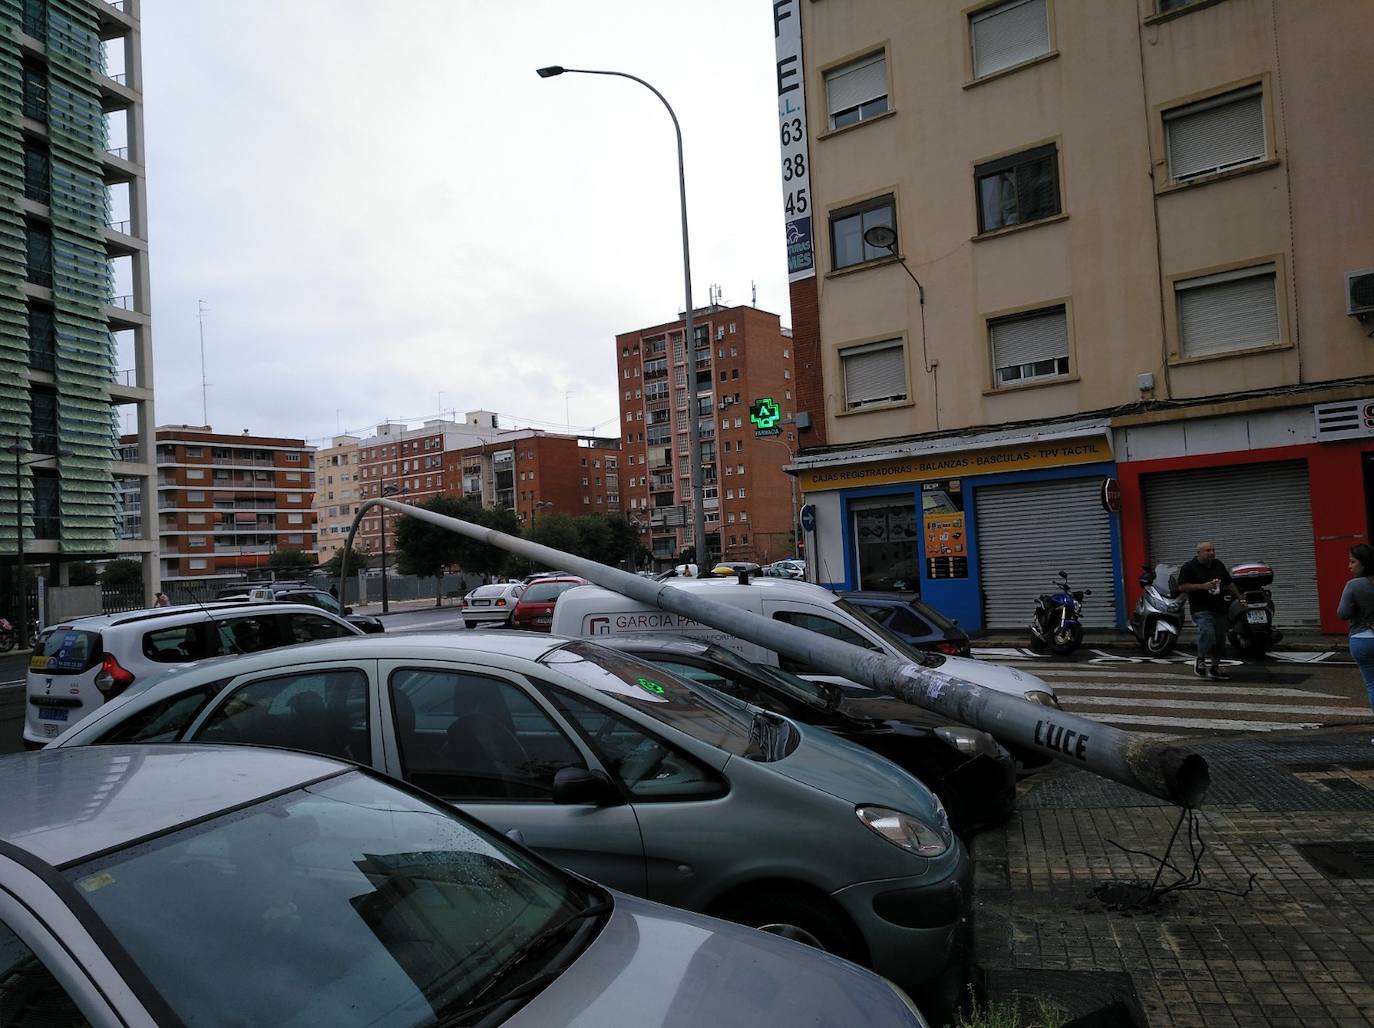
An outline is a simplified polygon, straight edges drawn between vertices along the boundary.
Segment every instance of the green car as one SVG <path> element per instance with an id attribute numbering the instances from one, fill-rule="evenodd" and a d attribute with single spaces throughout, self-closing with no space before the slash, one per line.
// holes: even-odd
<path id="1" fill-rule="evenodd" d="M 54 747 L 107 743 L 188 741 L 269 745 L 312 751 L 370 766 L 426 790 L 576 872 L 627 893 L 776 932 L 866 965 L 938 1009 L 962 988 L 971 889 L 969 860 L 933 793 L 895 764 L 827 732 L 730 699 L 630 656 L 581 640 L 505 631 L 351 638 L 211 661 L 124 693 L 52 743 Z"/>

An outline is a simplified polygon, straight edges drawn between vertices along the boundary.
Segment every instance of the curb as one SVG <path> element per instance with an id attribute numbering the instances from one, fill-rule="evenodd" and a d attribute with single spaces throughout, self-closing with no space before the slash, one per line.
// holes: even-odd
<path id="1" fill-rule="evenodd" d="M 1340 651 L 1344 649 L 1344 639 L 1338 635 L 1327 635 L 1293 632 L 1285 634 L 1277 649 L 1283 651 L 1308 652 Z M 1100 631 L 1085 633 L 1081 647 L 1139 648 L 1135 637 L 1127 631 Z M 969 634 L 973 645 L 988 645 L 1022 647 L 1029 644 L 1029 632 L 996 630 Z M 1184 643 L 1188 642 L 1188 633 L 1185 627 Z"/>

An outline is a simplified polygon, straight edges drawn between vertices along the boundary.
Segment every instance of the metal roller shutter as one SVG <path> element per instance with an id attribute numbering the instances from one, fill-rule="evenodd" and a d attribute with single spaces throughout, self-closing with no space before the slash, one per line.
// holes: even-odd
<path id="1" fill-rule="evenodd" d="M 1281 626 L 1306 627 L 1320 624 L 1308 472 L 1306 462 L 1299 461 L 1152 474 L 1141 477 L 1151 561 L 1180 564 L 1194 556 L 1199 541 L 1214 541 L 1219 557 L 1228 568 L 1245 561 L 1259 560 L 1274 568 L 1273 591 L 1276 623 Z"/>
<path id="2" fill-rule="evenodd" d="M 1083 622 L 1087 627 L 1114 627 L 1116 623 L 1116 591 L 1109 516 L 1099 500 L 1101 477 L 979 487 L 975 494 L 978 556 L 984 601 L 985 625 L 990 628 L 1017 628 L 1029 625 L 1037 596 L 1050 591 L 1058 570 L 1067 571 L 1072 588 L 1094 590 L 1084 603 Z"/>

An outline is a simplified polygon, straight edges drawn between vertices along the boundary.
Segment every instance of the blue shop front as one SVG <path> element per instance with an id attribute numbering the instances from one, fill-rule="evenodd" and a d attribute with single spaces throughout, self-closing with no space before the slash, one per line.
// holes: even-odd
<path id="1" fill-rule="evenodd" d="M 1026 441 L 993 440 L 961 449 L 926 449 L 892 457 L 902 446 L 808 454 L 797 461 L 800 486 L 818 521 L 810 542 L 815 580 L 831 588 L 913 592 L 969 630 L 1022 628 L 1028 624 L 1036 597 L 1064 570 L 1073 588 L 1093 590 L 1085 603 L 1084 622 L 1092 628 L 1124 625 L 1119 518 L 1103 503 L 1103 482 L 1116 476 L 1109 433 L 1105 426 L 1081 434 L 1045 435 Z"/>

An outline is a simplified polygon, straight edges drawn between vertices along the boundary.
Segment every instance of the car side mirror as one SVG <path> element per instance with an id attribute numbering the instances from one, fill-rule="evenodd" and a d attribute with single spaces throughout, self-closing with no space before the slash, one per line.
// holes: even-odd
<path id="1" fill-rule="evenodd" d="M 591 804 L 605 806 L 620 802 L 622 797 L 610 779 L 604 772 L 576 767 L 565 767 L 558 770 L 554 776 L 552 797 L 554 802 L 561 805 Z"/>
<path id="2" fill-rule="evenodd" d="M 527 845 L 525 836 L 521 830 L 517 828 L 513 828 L 504 833 L 508 839 L 517 844 L 523 846 Z"/>
<path id="3" fill-rule="evenodd" d="M 346 606 L 342 608 L 345 615 L 350 615 L 354 612 L 352 606 Z"/>
<path id="4" fill-rule="evenodd" d="M 820 686 L 824 700 L 825 706 L 828 711 L 837 710 L 844 698 L 843 690 L 836 684 L 829 682 L 816 683 Z"/>

